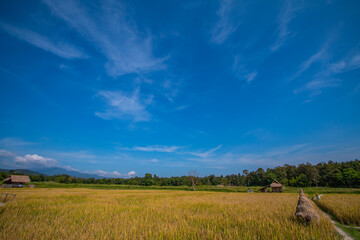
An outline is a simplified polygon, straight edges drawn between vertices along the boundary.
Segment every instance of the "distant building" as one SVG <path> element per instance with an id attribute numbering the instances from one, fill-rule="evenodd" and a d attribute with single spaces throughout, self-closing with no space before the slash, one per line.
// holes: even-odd
<path id="1" fill-rule="evenodd" d="M 272 190 L 272 192 L 282 192 L 284 187 L 282 184 L 275 180 L 274 179 L 273 183 L 270 184 L 270 186 Z"/>
<path id="2" fill-rule="evenodd" d="M 274 180 L 271 184 L 266 186 L 259 189 L 260 192 L 269 192 L 268 188 L 270 187 L 271 188 L 271 192 L 282 192 L 285 187 L 280 183 L 276 180 Z"/>
<path id="3" fill-rule="evenodd" d="M 29 176 L 21 175 L 12 175 L 8 178 L 4 179 L 3 183 L 4 183 L 3 187 L 24 187 L 26 183 L 29 183 L 30 181 L 30 180 Z"/>

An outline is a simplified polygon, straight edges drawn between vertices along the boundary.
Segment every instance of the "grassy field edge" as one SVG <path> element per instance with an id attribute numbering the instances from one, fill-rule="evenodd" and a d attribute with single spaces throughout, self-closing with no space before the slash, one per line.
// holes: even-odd
<path id="1" fill-rule="evenodd" d="M 133 189 L 138 190 L 174 190 L 193 191 L 192 186 L 149 186 L 129 185 L 107 184 L 88 184 L 70 183 L 70 184 L 51 182 L 33 182 L 30 184 L 34 184 L 36 188 L 79 188 L 102 189 L 124 189 L 129 190 Z M 226 192 L 247 192 L 248 188 L 252 189 L 254 193 L 259 193 L 258 189 L 262 187 L 260 186 L 215 186 L 201 185 L 203 186 L 197 186 L 195 190 L 200 191 Z M 313 187 L 305 187 L 301 189 L 303 189 L 305 193 L 310 194 L 316 194 L 314 193 L 323 194 L 329 193 L 346 194 L 360 194 L 360 188 L 335 188 Z M 300 188 L 294 187 L 286 187 L 284 191 L 286 193 L 298 193 Z"/>

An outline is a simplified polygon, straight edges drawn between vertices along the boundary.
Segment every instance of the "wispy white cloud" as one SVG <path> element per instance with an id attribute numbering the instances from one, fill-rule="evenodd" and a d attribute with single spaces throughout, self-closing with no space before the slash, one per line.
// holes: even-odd
<path id="1" fill-rule="evenodd" d="M 222 144 L 205 152 L 186 152 L 189 154 L 202 158 L 208 158 L 214 155 L 214 152 L 221 148 L 222 146 Z"/>
<path id="2" fill-rule="evenodd" d="M 26 141 L 22 140 L 24 139 L 11 137 L 8 137 L 0 139 L 0 146 L 5 147 L 3 148 L 8 148 L 22 146 L 30 145 L 34 144 L 34 143 Z"/>
<path id="3" fill-rule="evenodd" d="M 102 1 L 100 6 L 95 9 L 91 9 L 91 15 L 89 10 L 72 0 L 57 1 L 53 0 L 43 0 L 46 5 L 50 8 L 53 14 L 63 20 L 71 27 L 81 34 L 84 38 L 92 43 L 106 56 L 108 61 L 106 67 L 108 74 L 115 77 L 129 73 L 141 73 L 160 70 L 166 68 L 164 61 L 169 57 L 156 58 L 153 53 L 153 37 L 149 34 L 143 35 L 138 31 L 136 26 L 128 17 L 123 7 L 119 2 L 113 1 Z"/>
<path id="4" fill-rule="evenodd" d="M 261 152 L 240 152 L 235 149 L 233 151 L 207 158 L 192 158 L 191 161 L 200 163 L 212 168 L 217 168 L 232 169 L 236 166 L 242 166 L 246 165 L 248 168 L 269 167 L 273 167 L 280 166 L 284 164 L 298 164 L 306 162 L 317 163 L 322 161 L 326 162 L 330 160 L 337 161 L 344 161 L 359 158 L 359 152 L 360 148 L 357 143 L 352 146 L 342 146 L 342 147 L 331 145 L 325 145 L 315 146 L 309 143 L 301 143 L 297 144 L 277 147 Z"/>
<path id="5" fill-rule="evenodd" d="M 277 51 L 286 41 L 292 34 L 288 26 L 291 20 L 295 17 L 297 13 L 302 7 L 299 3 L 297 3 L 294 1 L 285 1 L 285 3 L 279 15 L 278 21 L 278 25 L 276 33 L 277 37 L 275 42 L 274 43 L 270 48 L 271 51 Z"/>
<path id="6" fill-rule="evenodd" d="M 333 63 L 329 65 L 325 72 L 326 75 L 336 74 L 351 71 L 360 68 L 360 53 L 357 53 L 347 58 L 341 60 L 337 62 Z"/>
<path id="7" fill-rule="evenodd" d="M 70 166 L 65 166 L 63 167 L 62 168 L 69 171 L 74 171 L 79 172 L 81 171 Z"/>
<path id="8" fill-rule="evenodd" d="M 137 151 L 150 152 L 162 152 L 171 153 L 177 151 L 179 148 L 179 146 L 169 146 L 157 145 L 154 145 L 150 146 L 143 147 L 137 146 L 132 147 L 134 148 L 123 148 L 121 149 Z"/>
<path id="9" fill-rule="evenodd" d="M 291 159 L 295 156 L 301 152 L 306 150 L 307 143 L 302 144 L 298 144 L 270 149 L 270 150 L 260 153 L 239 153 L 236 149 L 232 151 L 221 154 L 216 155 L 216 156 L 212 154 L 204 156 L 200 158 L 192 158 L 187 160 L 200 163 L 206 165 L 212 168 L 225 168 L 237 166 L 245 164 L 249 166 L 276 167 L 285 163 L 291 163 Z"/>
<path id="10" fill-rule="evenodd" d="M 310 67 L 316 63 L 322 62 L 328 59 L 329 54 L 328 53 L 328 44 L 325 44 L 320 51 L 319 51 L 306 60 L 300 65 L 299 69 L 292 78 L 293 79 L 300 76 L 303 72 L 307 71 Z"/>
<path id="11" fill-rule="evenodd" d="M 155 159 L 151 159 L 150 162 L 154 163 L 158 163 L 160 161 L 158 159 L 154 158 Z"/>
<path id="12" fill-rule="evenodd" d="M 305 147 L 309 145 L 309 143 L 303 143 L 299 144 L 296 144 L 288 146 L 284 146 L 273 149 L 265 153 L 266 156 L 270 157 L 274 157 L 283 156 L 287 154 L 295 152 L 305 148 Z"/>
<path id="13" fill-rule="evenodd" d="M 55 155 L 55 156 L 63 158 L 64 157 L 68 158 L 83 159 L 89 160 L 92 159 L 96 159 L 100 157 L 89 152 L 84 150 L 85 151 L 64 152 L 50 152 L 50 154 Z"/>
<path id="14" fill-rule="evenodd" d="M 329 63 L 328 42 L 322 49 L 301 64 L 299 70 L 292 78 L 293 79 L 298 78 L 302 74 L 310 69 L 315 63 L 319 63 L 320 70 L 315 72 L 312 76 L 311 80 L 294 90 L 295 94 L 301 93 L 305 91 L 309 91 L 311 97 L 318 95 L 322 93 L 322 89 L 327 88 L 336 87 L 340 86 L 342 81 L 337 75 L 346 72 L 354 70 L 360 68 L 360 53 L 353 54 L 347 57 L 332 63 Z M 311 100 L 309 99 L 305 102 L 310 102 Z"/>
<path id="15" fill-rule="evenodd" d="M 172 104 L 174 101 L 174 100 L 178 94 L 179 93 L 179 89 L 181 85 L 180 81 L 176 82 L 169 79 L 166 79 L 163 83 L 162 85 L 163 89 L 163 94 Z"/>
<path id="16" fill-rule="evenodd" d="M 245 76 L 247 83 L 250 84 L 255 78 L 257 76 L 257 72 L 251 72 L 253 73 L 249 73 L 249 74 Z"/>
<path id="17" fill-rule="evenodd" d="M 239 9 L 233 9 L 235 8 L 235 4 L 236 2 L 232 0 L 221 0 L 219 9 L 217 10 L 218 19 L 217 21 L 211 30 L 211 42 L 218 44 L 220 44 L 224 42 L 233 32 L 235 32 L 238 26 L 238 22 L 236 20 L 233 15 L 233 11 L 234 12 L 239 15 Z"/>
<path id="18" fill-rule="evenodd" d="M 0 26 L 2 28 L 9 34 L 34 46 L 63 58 L 68 59 L 83 58 L 87 58 L 87 55 L 80 49 L 68 43 L 62 41 L 50 40 L 49 38 L 27 29 L 18 28 L 9 24 L 1 23 Z"/>
<path id="19" fill-rule="evenodd" d="M 310 97 L 318 95 L 322 93 L 322 91 L 321 90 L 325 88 L 336 87 L 340 86 L 341 82 L 341 80 L 339 79 L 316 79 L 306 83 L 306 84 L 299 88 L 294 91 L 295 95 L 296 94 L 300 93 L 306 90 L 311 91 Z"/>
<path id="20" fill-rule="evenodd" d="M 3 149 L 1 149 L 0 152 L 0 157 L 13 157 L 14 159 L 15 156 L 16 155 L 11 152 L 7 151 Z"/>
<path id="21" fill-rule="evenodd" d="M 177 107 L 172 111 L 178 111 L 186 109 L 191 105 L 182 105 Z"/>
<path id="22" fill-rule="evenodd" d="M 273 137 L 273 135 L 269 130 L 261 128 L 256 128 L 258 129 L 253 129 L 247 132 L 242 136 L 245 137 L 255 137 L 257 139 L 262 140 L 260 141 L 267 140 Z"/>
<path id="23" fill-rule="evenodd" d="M 241 61 L 241 59 L 239 55 L 238 55 L 234 57 L 234 59 L 233 66 L 232 66 L 234 74 L 236 77 L 246 81 L 249 85 L 256 77 L 258 73 L 259 72 L 253 71 L 251 72 L 245 68 L 244 64 Z"/>
<path id="24" fill-rule="evenodd" d="M 120 91 L 99 91 L 99 95 L 105 99 L 107 106 L 103 112 L 96 112 L 95 114 L 100 117 L 104 119 L 120 119 L 131 120 L 135 122 L 144 121 L 150 121 L 151 116 L 146 109 L 146 106 L 152 102 L 152 96 L 145 99 L 140 98 L 139 89 L 136 89 L 132 94 L 126 94 Z"/>

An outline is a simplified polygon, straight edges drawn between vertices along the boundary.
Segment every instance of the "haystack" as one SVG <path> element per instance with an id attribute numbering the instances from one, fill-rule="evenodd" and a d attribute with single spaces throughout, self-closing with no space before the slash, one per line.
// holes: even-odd
<path id="1" fill-rule="evenodd" d="M 320 218 L 312 203 L 305 195 L 302 189 L 300 189 L 298 202 L 295 215 L 297 218 L 302 220 L 306 223 L 315 222 L 319 222 Z"/>

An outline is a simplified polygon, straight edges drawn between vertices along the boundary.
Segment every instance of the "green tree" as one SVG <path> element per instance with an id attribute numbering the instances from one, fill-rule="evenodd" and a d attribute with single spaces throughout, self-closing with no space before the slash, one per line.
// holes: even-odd
<path id="1" fill-rule="evenodd" d="M 153 181 L 152 174 L 148 173 L 146 173 L 144 178 L 142 182 L 142 185 L 149 186 L 153 185 Z"/>

